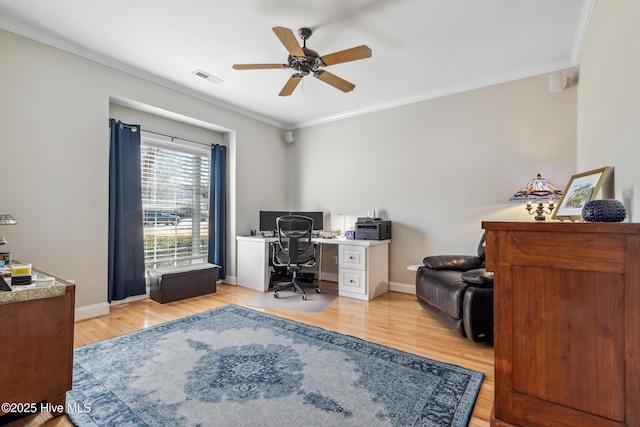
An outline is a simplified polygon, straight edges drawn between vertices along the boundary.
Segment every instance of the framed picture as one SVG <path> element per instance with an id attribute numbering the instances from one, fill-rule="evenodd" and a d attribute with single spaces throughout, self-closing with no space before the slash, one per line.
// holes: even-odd
<path id="1" fill-rule="evenodd" d="M 601 168 L 574 175 L 571 178 L 556 209 L 555 209 L 551 219 L 568 220 L 576 221 L 580 220 L 583 208 L 585 204 L 595 198 L 599 191 L 606 176 L 611 168 L 608 167 Z"/>

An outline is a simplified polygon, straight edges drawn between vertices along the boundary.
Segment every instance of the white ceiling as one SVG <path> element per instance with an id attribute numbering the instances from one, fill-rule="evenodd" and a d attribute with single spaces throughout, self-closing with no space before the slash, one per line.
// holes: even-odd
<path id="1" fill-rule="evenodd" d="M 595 0 L 226 0 L 0 0 L 0 28 L 8 30 L 137 75 L 286 129 L 298 128 L 350 116 L 576 66 Z M 327 70 L 355 84 L 353 92 L 344 93 L 311 76 L 306 76 L 291 97 L 277 96 L 293 70 L 233 70 L 233 63 L 286 63 L 287 51 L 272 31 L 275 26 L 289 27 L 296 33 L 299 27 L 310 27 L 314 32 L 306 46 L 323 55 L 366 43 L 373 53 L 371 58 L 330 66 Z M 191 74 L 199 69 L 222 79 L 224 83 L 216 85 Z"/>

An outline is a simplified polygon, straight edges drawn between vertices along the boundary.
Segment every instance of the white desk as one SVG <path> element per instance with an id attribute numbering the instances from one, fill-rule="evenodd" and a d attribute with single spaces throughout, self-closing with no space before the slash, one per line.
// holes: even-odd
<path id="1" fill-rule="evenodd" d="M 338 295 L 364 300 L 370 300 L 388 292 L 389 260 L 389 248 L 390 240 L 381 241 L 314 238 L 313 241 L 322 244 L 338 245 Z M 269 259 L 269 249 L 270 243 L 278 241 L 276 237 L 237 236 L 238 252 L 237 261 L 237 284 L 241 286 L 265 292 L 268 290 L 270 276 Z M 321 259 L 318 259 L 318 265 L 321 265 Z"/>

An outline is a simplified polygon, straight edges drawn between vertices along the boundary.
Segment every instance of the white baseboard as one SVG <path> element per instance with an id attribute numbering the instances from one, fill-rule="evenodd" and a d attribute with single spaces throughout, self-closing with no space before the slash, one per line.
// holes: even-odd
<path id="1" fill-rule="evenodd" d="M 77 307 L 75 310 L 75 321 L 78 321 L 110 314 L 110 306 L 108 302 L 101 303 L 82 307 Z"/>
<path id="2" fill-rule="evenodd" d="M 75 308 L 75 321 L 85 320 L 90 318 L 102 316 L 110 314 L 110 305 L 115 305 L 138 300 L 148 298 L 148 294 L 131 297 L 121 301 L 115 301 L 110 304 L 106 302 L 87 306 L 79 307 Z M 392 291 L 416 295 L 415 284 L 408 284 L 397 282 L 389 282 L 389 290 Z M 322 281 L 327 281 L 338 282 L 338 274 L 322 273 Z M 227 276 L 222 282 L 233 285 L 236 285 L 236 276 Z"/>
<path id="3" fill-rule="evenodd" d="M 326 281 L 337 282 L 339 281 L 339 276 L 337 275 L 339 274 L 322 272 L 321 277 L 322 275 L 322 281 Z"/>
<path id="4" fill-rule="evenodd" d="M 146 299 L 150 298 L 148 288 L 146 293 L 141 295 L 132 296 L 122 300 L 113 301 L 110 303 L 106 302 L 87 306 L 79 307 L 75 308 L 75 321 L 85 320 L 91 318 L 102 316 L 110 314 L 110 306 L 113 306 L 121 304 Z"/>
<path id="5" fill-rule="evenodd" d="M 144 294 L 133 296 L 128 297 L 122 300 L 117 300 L 110 303 L 111 306 L 119 305 L 120 304 L 132 302 L 149 298 L 149 288 L 147 288 L 147 290 L 145 294 Z"/>
<path id="6" fill-rule="evenodd" d="M 237 285 L 237 277 L 235 276 L 231 276 L 227 275 L 227 276 L 219 282 L 224 283 L 231 285 Z"/>
<path id="7" fill-rule="evenodd" d="M 411 294 L 416 294 L 416 289 L 415 284 L 409 284 L 397 282 L 390 282 L 389 285 L 389 290 L 392 291 Z"/>

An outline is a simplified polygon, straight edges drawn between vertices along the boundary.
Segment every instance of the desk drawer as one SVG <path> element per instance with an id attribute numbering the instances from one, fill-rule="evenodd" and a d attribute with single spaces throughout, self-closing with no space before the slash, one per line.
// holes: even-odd
<path id="1" fill-rule="evenodd" d="M 339 274 L 339 292 L 347 292 L 364 295 L 367 294 L 366 283 L 366 272 L 363 270 L 357 270 L 351 269 L 341 268 Z"/>
<path id="2" fill-rule="evenodd" d="M 341 245 L 339 247 L 339 268 L 344 268 L 364 270 L 366 269 L 366 247 Z"/>

